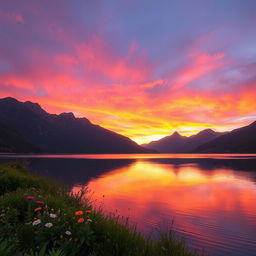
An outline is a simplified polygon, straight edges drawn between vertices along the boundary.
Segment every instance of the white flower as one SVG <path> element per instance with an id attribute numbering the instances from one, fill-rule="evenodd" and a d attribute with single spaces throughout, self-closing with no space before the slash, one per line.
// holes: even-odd
<path id="1" fill-rule="evenodd" d="M 49 216 L 54 219 L 58 216 L 57 215 L 52 213 L 49 215 Z"/>
<path id="2" fill-rule="evenodd" d="M 65 233 L 66 235 L 70 236 L 72 233 L 71 232 L 67 230 Z"/>
<path id="3" fill-rule="evenodd" d="M 40 221 L 42 220 L 38 219 L 36 220 L 31 224 L 34 226 L 38 225 L 42 222 Z"/>
<path id="4" fill-rule="evenodd" d="M 92 220 L 88 218 L 87 221 L 87 223 L 92 222 Z"/>
<path id="5" fill-rule="evenodd" d="M 46 222 L 45 227 L 49 228 L 53 226 L 53 224 L 51 223 L 47 223 Z"/>

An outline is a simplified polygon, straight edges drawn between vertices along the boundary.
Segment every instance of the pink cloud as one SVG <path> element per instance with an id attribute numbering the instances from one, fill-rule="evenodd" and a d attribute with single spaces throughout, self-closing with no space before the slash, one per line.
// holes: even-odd
<path id="1" fill-rule="evenodd" d="M 24 21 L 22 14 L 15 12 L 4 12 L 4 11 L 0 9 L 0 19 L 3 19 L 11 22 L 15 24 L 19 23 L 23 23 Z"/>
<path id="2" fill-rule="evenodd" d="M 115 50 L 108 46 L 106 42 L 101 38 L 93 34 L 90 41 L 85 43 L 80 44 L 76 46 L 76 52 L 77 56 L 81 62 L 87 72 L 106 76 L 106 78 L 111 79 L 114 83 L 119 82 L 130 83 L 146 81 L 152 69 L 151 65 L 147 59 L 147 57 L 140 53 L 136 46 L 133 43 L 128 51 L 127 55 L 123 56 L 119 56 Z"/>
<path id="3" fill-rule="evenodd" d="M 189 86 L 192 82 L 195 83 L 204 76 L 220 71 L 219 76 L 223 76 L 221 70 L 231 64 L 231 60 L 226 52 L 210 53 L 204 49 L 203 45 L 212 35 L 203 37 L 183 52 L 186 59 L 185 63 L 175 70 L 169 69 L 168 75 L 155 75 L 155 67 L 158 63 L 153 62 L 146 51 L 136 40 L 132 40 L 126 51 L 121 51 L 111 44 L 110 39 L 99 34 L 86 32 L 83 38 L 75 30 L 62 26 L 52 19 L 49 23 L 42 24 L 41 28 L 50 41 L 49 48 L 43 48 L 39 42 L 32 46 L 26 44 L 19 49 L 22 54 L 20 58 L 4 59 L 13 65 L 11 70 L 0 75 L 0 96 L 13 96 L 23 100 L 31 100 L 41 103 L 47 110 L 52 112 L 73 111 L 87 117 L 96 123 L 137 140 L 144 136 L 148 139 L 155 134 L 166 135 L 174 129 L 181 129 L 185 127 L 195 132 L 211 124 L 215 128 L 228 123 L 232 124 L 232 119 L 240 115 L 248 115 L 255 112 L 256 93 L 251 84 L 250 88 L 244 89 L 245 84 L 241 82 L 241 89 L 235 93 L 230 90 L 225 93 L 221 92 L 217 95 L 208 90 L 202 91 L 195 86 Z M 0 17 L 16 23 L 23 22 L 23 17 L 12 14 L 4 14 L 0 11 Z M 8 86 L 12 95 L 8 95 Z M 1 91 L 1 84 L 5 89 Z M 231 120 L 226 122 L 228 116 Z"/>
<path id="4" fill-rule="evenodd" d="M 185 86 L 199 78 L 215 70 L 219 69 L 223 67 L 229 63 L 228 61 L 224 59 L 225 55 L 224 53 L 212 54 L 194 53 L 189 56 L 191 61 L 190 63 L 175 74 L 175 78 L 173 82 L 172 83 L 172 88 L 175 89 L 179 89 Z"/>

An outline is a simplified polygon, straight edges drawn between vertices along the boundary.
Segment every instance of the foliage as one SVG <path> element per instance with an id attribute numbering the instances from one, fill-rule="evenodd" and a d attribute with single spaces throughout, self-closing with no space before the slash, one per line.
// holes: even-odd
<path id="1" fill-rule="evenodd" d="M 55 192 L 55 188 L 56 184 L 45 179 L 34 175 L 30 174 L 25 167 L 25 166 L 19 163 L 9 163 L 7 164 L 2 164 L 0 170 L 0 196 L 8 192 L 11 192 L 16 190 L 19 188 L 30 188 L 39 189 L 41 188 L 50 193 Z M 63 186 L 58 185 L 58 187 L 63 189 Z"/>

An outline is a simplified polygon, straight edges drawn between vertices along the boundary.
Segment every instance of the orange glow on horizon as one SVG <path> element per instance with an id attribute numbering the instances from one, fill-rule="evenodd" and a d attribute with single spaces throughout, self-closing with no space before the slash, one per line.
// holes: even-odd
<path id="1" fill-rule="evenodd" d="M 73 54 L 54 54 L 49 56 L 35 49 L 30 49 L 32 58 L 35 63 L 42 63 L 41 67 L 36 64 L 30 72 L 16 74 L 0 75 L 0 84 L 9 89 L 0 90 L 0 97 L 7 97 L 11 96 L 23 101 L 29 100 L 41 104 L 44 109 L 50 113 L 73 112 L 76 116 L 88 118 L 92 123 L 97 124 L 128 137 L 140 144 L 147 143 L 171 134 L 176 131 L 185 136 L 193 135 L 204 129 L 209 128 L 218 131 L 228 131 L 248 124 L 256 120 L 256 89 L 254 81 L 243 81 L 236 91 L 218 89 L 218 82 L 211 78 L 211 82 L 215 84 L 213 88 L 207 90 L 207 84 L 202 89 L 197 83 L 207 76 L 221 71 L 233 62 L 225 53 L 221 52 L 210 54 L 206 53 L 198 46 L 188 49 L 186 63 L 173 72 L 162 77 L 151 79 L 154 72 L 154 66 L 149 57 L 136 43 L 132 43 L 124 56 L 121 56 L 102 38 L 94 34 L 87 43 L 77 43 L 71 42 L 74 48 Z M 54 65 L 55 69 L 51 68 L 50 64 Z M 80 70 L 78 76 L 76 69 Z"/>

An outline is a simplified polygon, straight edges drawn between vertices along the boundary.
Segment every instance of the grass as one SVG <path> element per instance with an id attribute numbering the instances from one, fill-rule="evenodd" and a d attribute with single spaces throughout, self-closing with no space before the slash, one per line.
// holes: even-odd
<path id="1" fill-rule="evenodd" d="M 23 165 L 14 163 L 0 165 L 0 256 L 13 256 L 17 255 L 32 256 L 76 256 L 74 255 L 102 256 L 198 256 L 198 254 L 189 250 L 183 241 L 177 239 L 172 231 L 162 232 L 158 239 L 146 238 L 126 221 L 117 217 L 107 216 L 97 210 L 92 209 L 89 200 L 84 200 L 84 195 L 85 191 L 78 195 L 70 195 L 64 187 L 40 177 L 30 174 Z"/>

